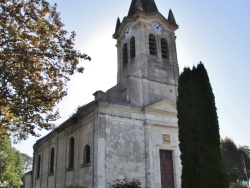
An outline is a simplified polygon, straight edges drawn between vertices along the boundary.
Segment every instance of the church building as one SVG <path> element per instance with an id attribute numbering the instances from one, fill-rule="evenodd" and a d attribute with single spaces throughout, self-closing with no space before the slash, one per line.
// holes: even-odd
<path id="1" fill-rule="evenodd" d="M 117 42 L 117 84 L 105 92 L 101 91 L 96 91 L 92 102 L 78 109 L 76 113 L 50 133 L 36 142 L 34 146 L 34 158 L 33 171 L 30 184 L 32 188 L 61 188 L 71 185 L 80 186 L 86 188 L 107 188 L 114 180 L 126 178 L 140 180 L 142 188 L 181 188 L 181 165 L 178 135 L 178 125 L 176 105 L 179 71 L 177 59 L 175 31 L 179 28 L 170 9 L 167 19 L 158 10 L 154 0 L 132 0 L 128 13 L 122 20 L 118 19 L 113 37 Z"/>

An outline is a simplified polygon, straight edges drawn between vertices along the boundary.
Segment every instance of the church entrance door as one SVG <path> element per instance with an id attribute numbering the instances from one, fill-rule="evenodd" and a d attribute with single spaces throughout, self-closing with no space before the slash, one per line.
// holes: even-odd
<path id="1" fill-rule="evenodd" d="M 161 177 L 161 187 L 164 188 L 174 188 L 174 181 L 173 166 L 172 151 L 164 150 L 160 150 L 160 159 Z"/>

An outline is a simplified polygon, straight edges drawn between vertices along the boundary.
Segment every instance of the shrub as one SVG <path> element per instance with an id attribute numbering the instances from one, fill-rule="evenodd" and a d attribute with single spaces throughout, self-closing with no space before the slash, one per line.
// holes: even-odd
<path id="1" fill-rule="evenodd" d="M 135 179 L 129 180 L 129 179 L 125 177 L 124 179 L 118 179 L 114 181 L 112 182 L 114 183 L 109 184 L 109 187 L 112 188 L 141 188 L 140 184 L 141 186 L 141 184 L 140 180 Z"/>
<path id="2" fill-rule="evenodd" d="M 70 185 L 68 186 L 62 188 L 85 188 L 85 187 L 73 185 Z"/>
<path id="3" fill-rule="evenodd" d="M 231 183 L 229 188 L 248 188 L 248 186 L 241 184 L 243 183 L 238 182 L 236 183 Z"/>

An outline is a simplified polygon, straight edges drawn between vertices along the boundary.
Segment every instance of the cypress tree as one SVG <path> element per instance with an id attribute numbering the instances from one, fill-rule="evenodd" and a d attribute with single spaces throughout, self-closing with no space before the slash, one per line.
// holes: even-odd
<path id="1" fill-rule="evenodd" d="M 178 91 L 179 94 L 177 102 L 179 132 L 179 136 L 182 165 L 183 167 L 182 172 L 182 188 L 229 188 L 227 177 L 223 163 L 220 150 L 220 142 L 219 127 L 214 97 L 207 73 L 206 69 L 201 62 L 198 66 L 193 68 L 194 69 L 185 68 L 183 73 L 180 75 Z"/>

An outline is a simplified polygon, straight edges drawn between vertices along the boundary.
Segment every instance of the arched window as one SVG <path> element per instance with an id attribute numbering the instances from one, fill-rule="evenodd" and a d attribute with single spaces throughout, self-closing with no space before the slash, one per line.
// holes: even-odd
<path id="1" fill-rule="evenodd" d="M 123 64 L 127 64 L 128 62 L 128 55 L 127 44 L 126 42 L 123 46 L 122 50 L 123 52 Z"/>
<path id="2" fill-rule="evenodd" d="M 169 57 L 168 44 L 166 39 L 162 38 L 161 41 L 161 48 L 162 58 L 165 59 L 169 59 Z"/>
<path id="3" fill-rule="evenodd" d="M 68 167 L 71 168 L 75 167 L 74 166 L 74 138 L 72 137 L 70 138 L 69 147 L 69 163 Z"/>
<path id="4" fill-rule="evenodd" d="M 90 149 L 89 145 L 86 145 L 84 149 L 84 155 L 83 153 L 84 159 L 83 160 L 83 164 L 87 164 L 90 163 Z"/>
<path id="5" fill-rule="evenodd" d="M 136 55 L 135 46 L 135 37 L 132 37 L 130 40 L 130 60 L 134 59 Z"/>
<path id="6" fill-rule="evenodd" d="M 54 173 L 54 148 L 52 148 L 50 154 L 50 168 L 49 173 L 52 174 Z"/>
<path id="7" fill-rule="evenodd" d="M 38 179 L 40 176 L 40 172 L 41 168 L 40 170 L 41 166 L 41 157 L 39 154 L 37 162 L 37 174 L 36 175 Z"/>
<path id="8" fill-rule="evenodd" d="M 157 55 L 157 50 L 156 39 L 154 35 L 152 34 L 150 34 L 149 37 L 149 49 L 150 55 L 158 56 Z"/>

